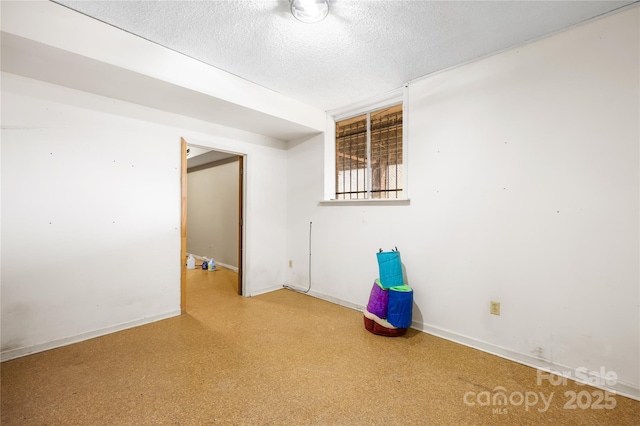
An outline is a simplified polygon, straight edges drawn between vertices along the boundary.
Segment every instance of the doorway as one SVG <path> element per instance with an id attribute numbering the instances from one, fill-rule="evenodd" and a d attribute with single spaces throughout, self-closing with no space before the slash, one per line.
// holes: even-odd
<path id="1" fill-rule="evenodd" d="M 190 144 L 182 138 L 181 180 L 181 311 L 186 312 L 187 294 L 186 275 L 186 259 L 189 252 L 199 258 L 214 258 L 217 265 L 237 272 L 237 295 L 243 295 L 244 235 L 244 205 L 245 189 L 244 168 L 245 160 L 243 155 Z"/>

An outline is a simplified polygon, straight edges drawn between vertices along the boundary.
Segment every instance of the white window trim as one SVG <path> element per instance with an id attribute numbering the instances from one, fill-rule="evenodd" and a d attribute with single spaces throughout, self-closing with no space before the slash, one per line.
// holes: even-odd
<path id="1" fill-rule="evenodd" d="M 318 205 L 409 205 L 408 180 L 408 170 L 409 134 L 408 130 L 409 126 L 408 109 L 409 84 L 407 82 L 404 87 L 365 101 L 354 104 L 344 108 L 328 111 L 327 116 L 327 129 L 325 133 L 324 165 L 324 196 Z M 403 189 L 404 197 L 397 199 L 363 199 L 341 200 L 335 199 L 335 123 L 339 121 L 398 104 L 403 104 Z"/>
<path id="2" fill-rule="evenodd" d="M 318 206 L 337 205 L 388 205 L 386 206 L 395 205 L 410 205 L 410 200 L 407 198 L 399 198 L 397 199 L 349 199 L 339 200 L 335 199 L 329 200 L 323 200 L 318 202 Z"/>

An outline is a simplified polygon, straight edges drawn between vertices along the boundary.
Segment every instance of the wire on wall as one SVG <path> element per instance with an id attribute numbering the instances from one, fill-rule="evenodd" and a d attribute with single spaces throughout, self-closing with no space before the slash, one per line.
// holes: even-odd
<path id="1" fill-rule="evenodd" d="M 285 288 L 301 293 L 305 293 L 305 294 L 309 292 L 311 288 L 311 267 L 312 263 L 311 259 L 312 253 L 311 249 L 312 233 L 312 222 L 310 222 L 309 225 L 309 253 L 308 270 L 308 274 L 309 278 L 308 287 L 306 290 L 302 290 L 291 287 L 285 284 L 284 287 Z"/>

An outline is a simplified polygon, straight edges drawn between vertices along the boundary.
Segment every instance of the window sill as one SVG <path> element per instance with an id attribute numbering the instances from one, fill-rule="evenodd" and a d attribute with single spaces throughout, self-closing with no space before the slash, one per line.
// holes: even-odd
<path id="1" fill-rule="evenodd" d="M 336 200 L 327 200 L 319 201 L 318 204 L 320 206 L 334 206 L 341 205 L 339 206 L 358 205 L 362 206 L 365 205 L 374 205 L 397 206 L 406 206 L 410 205 L 410 199 L 406 198 L 407 199 L 358 199 Z"/>

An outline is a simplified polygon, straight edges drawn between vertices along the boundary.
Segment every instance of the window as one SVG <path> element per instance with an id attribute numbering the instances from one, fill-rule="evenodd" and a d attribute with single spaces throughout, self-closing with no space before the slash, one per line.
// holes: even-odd
<path id="1" fill-rule="evenodd" d="M 399 104 L 336 122 L 336 199 L 340 200 L 349 199 L 390 199 L 403 198 L 403 113 L 403 105 Z"/>

